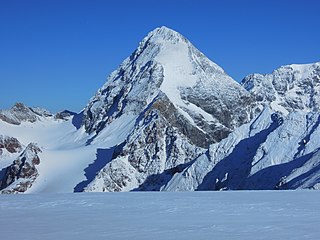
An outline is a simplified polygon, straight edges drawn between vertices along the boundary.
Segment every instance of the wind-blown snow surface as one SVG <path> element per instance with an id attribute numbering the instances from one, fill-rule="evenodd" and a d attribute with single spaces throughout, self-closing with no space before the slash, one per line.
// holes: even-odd
<path id="1" fill-rule="evenodd" d="M 195 192 L 173 193 L 109 193 L 71 194 L 9 195 L 0 195 L 0 233 L 2 239 L 47 240 L 62 239 L 66 240 L 111 239 L 137 239 L 141 240 L 146 239 L 175 239 L 193 240 L 222 239 L 248 239 L 284 239 L 297 240 L 318 239 L 320 235 L 320 218 L 319 191 L 258 191 L 234 192 Z"/>

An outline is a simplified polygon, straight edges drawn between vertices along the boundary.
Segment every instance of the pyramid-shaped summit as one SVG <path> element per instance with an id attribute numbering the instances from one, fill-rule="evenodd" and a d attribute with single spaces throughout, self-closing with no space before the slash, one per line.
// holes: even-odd
<path id="1" fill-rule="evenodd" d="M 109 76 L 106 83 L 91 100 L 84 111 L 85 118 L 84 122 L 86 129 L 89 133 L 101 131 L 101 127 L 119 117 L 124 113 L 138 115 L 160 101 L 168 102 L 168 106 L 172 106 L 184 125 L 206 137 L 196 144 L 202 147 L 206 146 L 210 143 L 221 140 L 234 128 L 249 120 L 252 114 L 252 101 L 250 95 L 236 82 L 224 72 L 222 68 L 208 59 L 184 37 L 175 31 L 165 27 L 160 27 L 152 31 L 140 42 L 138 47 L 130 57 L 124 60 L 120 67 Z M 170 123 L 178 125 L 177 121 L 172 119 Z M 181 131 L 186 135 L 190 132 L 185 129 Z"/>
<path id="2" fill-rule="evenodd" d="M 132 128 L 129 135 L 117 150 L 121 155 L 113 154 L 113 163 L 107 166 L 88 187 L 87 191 L 121 191 L 128 186 L 120 183 L 123 175 L 133 175 L 128 172 L 134 172 L 134 177 L 130 178 L 130 183 L 136 182 L 143 183 L 149 175 L 155 174 L 191 161 L 212 143 L 217 142 L 226 137 L 235 128 L 250 120 L 253 114 L 255 105 L 247 91 L 225 73 L 221 67 L 211 61 L 191 44 L 187 39 L 177 32 L 166 27 L 160 27 L 149 33 L 139 44 L 137 49 L 109 76 L 107 81 L 104 85 L 91 100 L 84 111 L 84 125 L 87 132 L 93 135 L 92 143 L 100 141 L 105 134 L 115 123 L 129 121 L 123 124 Z M 116 172 L 121 172 L 118 182 L 116 176 L 109 180 L 109 172 Z M 148 183 L 142 186 L 136 183 L 134 188 L 149 189 Z M 122 166 L 130 166 L 128 169 Z M 103 178 L 104 184 L 100 184 Z M 108 185 L 108 189 L 102 189 Z"/>
<path id="3" fill-rule="evenodd" d="M 176 43 L 181 41 L 186 42 L 188 42 L 188 40 L 182 35 L 174 30 L 171 29 L 165 26 L 161 26 L 148 33 L 148 35 L 140 42 L 143 43 L 144 41 L 144 40 L 156 42 L 157 40 L 158 42 L 165 41 L 169 41 L 173 43 Z"/>

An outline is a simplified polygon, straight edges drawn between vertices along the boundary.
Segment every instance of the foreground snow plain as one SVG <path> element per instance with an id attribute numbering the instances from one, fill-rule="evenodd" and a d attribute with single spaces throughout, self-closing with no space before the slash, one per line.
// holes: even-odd
<path id="1" fill-rule="evenodd" d="M 150 192 L 104 193 L 52 194 L 0 195 L 0 229 L 1 239 L 47 240 L 56 239 L 72 240 L 105 239 L 205 239 L 293 239 L 319 239 L 320 233 L 320 191 L 302 190 L 298 191 L 238 191 L 216 192 Z"/>

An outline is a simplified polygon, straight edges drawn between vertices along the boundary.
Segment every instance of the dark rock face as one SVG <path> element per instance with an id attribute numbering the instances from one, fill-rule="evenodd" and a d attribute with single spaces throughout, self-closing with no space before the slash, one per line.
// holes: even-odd
<path id="1" fill-rule="evenodd" d="M 9 153 L 16 153 L 22 151 L 22 145 L 16 138 L 5 136 L 0 135 L 0 156 L 1 156 L 3 152 L 2 149 L 6 149 Z"/>
<path id="2" fill-rule="evenodd" d="M 207 93 L 201 90 L 201 86 L 198 85 L 192 88 L 185 88 L 182 95 L 183 99 L 194 104 L 199 107 L 200 107 L 215 118 L 229 130 L 229 131 L 247 122 L 252 119 L 254 113 L 253 109 L 255 105 L 254 100 L 249 94 L 244 91 L 240 91 L 236 88 L 228 90 L 231 92 L 238 93 L 233 96 L 229 98 L 225 98 L 223 95 L 228 93 L 219 93 L 222 95 L 213 95 L 207 92 Z"/>
<path id="3" fill-rule="evenodd" d="M 204 148 L 208 147 L 212 143 L 217 141 L 217 139 L 225 137 L 229 132 L 227 129 L 220 129 L 212 125 L 207 125 L 207 130 L 211 129 L 216 134 L 210 134 L 202 131 L 193 125 L 181 114 L 178 111 L 165 95 L 153 103 L 151 109 L 157 109 L 161 114 L 168 122 L 173 127 L 177 128 L 179 132 L 187 137 L 190 141 L 190 142 L 196 146 Z M 204 120 L 202 124 L 207 124 Z M 219 129 L 221 135 L 219 137 Z"/>
<path id="4" fill-rule="evenodd" d="M 32 186 L 32 184 L 37 177 L 38 173 L 36 166 L 40 164 L 40 159 L 38 155 L 41 151 L 39 147 L 32 143 L 30 143 L 26 148 L 22 154 L 9 166 L 4 170 L 4 174 L 0 182 L 1 193 L 20 193 L 24 192 Z"/>
<path id="5" fill-rule="evenodd" d="M 170 180 L 179 167 L 184 168 L 188 166 L 186 165 L 204 152 L 204 149 L 191 144 L 187 138 L 177 129 L 171 125 L 158 109 L 151 107 L 144 115 L 144 116 L 125 142 L 116 149 L 113 160 L 104 167 L 97 175 L 95 179 L 88 186 L 84 191 L 108 191 L 143 190 L 151 191 L 160 190 L 163 185 Z"/>
<path id="6" fill-rule="evenodd" d="M 55 115 L 55 119 L 66 120 L 68 120 L 69 117 L 76 115 L 77 114 L 68 110 L 64 110 L 64 111 L 59 112 Z"/>

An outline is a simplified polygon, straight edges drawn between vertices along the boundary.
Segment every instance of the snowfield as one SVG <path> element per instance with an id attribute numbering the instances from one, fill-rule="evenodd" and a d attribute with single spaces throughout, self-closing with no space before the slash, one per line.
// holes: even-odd
<path id="1" fill-rule="evenodd" d="M 72 240 L 105 239 L 190 239 L 247 239 L 288 239 L 292 240 L 319 239 L 320 233 L 320 191 L 313 191 L 300 190 L 296 191 L 252 191 L 202 192 L 159 192 L 103 193 L 51 194 L 0 195 L 0 229 L 1 239 L 47 240 L 54 239 Z"/>

